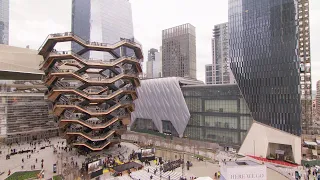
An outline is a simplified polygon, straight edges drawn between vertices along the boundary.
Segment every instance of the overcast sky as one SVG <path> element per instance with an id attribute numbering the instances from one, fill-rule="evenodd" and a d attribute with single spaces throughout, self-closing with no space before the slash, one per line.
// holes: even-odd
<path id="1" fill-rule="evenodd" d="M 205 64 L 212 64 L 211 45 L 212 30 L 215 24 L 226 22 L 228 18 L 228 0 L 130 0 L 132 5 L 134 29 L 135 36 L 143 46 L 145 57 L 147 57 L 147 51 L 151 48 L 159 48 L 161 45 L 161 30 L 185 23 L 190 23 L 196 27 L 197 63 L 197 78 L 204 81 L 204 68 Z M 66 32 L 71 30 L 71 0 L 10 0 L 10 34 L 9 45 L 23 47 L 29 44 L 31 49 L 38 49 L 48 34 L 59 32 Z M 310 0 L 311 41 L 311 53 L 313 89 L 316 88 L 315 82 L 320 79 L 320 21 L 316 18 L 320 16 L 320 0 Z"/>

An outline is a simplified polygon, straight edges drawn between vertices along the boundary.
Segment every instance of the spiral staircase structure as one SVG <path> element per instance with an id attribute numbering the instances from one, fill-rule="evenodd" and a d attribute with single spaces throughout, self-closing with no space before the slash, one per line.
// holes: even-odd
<path id="1" fill-rule="evenodd" d="M 140 45 L 131 40 L 123 39 L 115 44 L 110 44 L 85 41 L 72 33 L 61 33 L 49 35 L 39 50 L 39 54 L 43 56 L 44 60 L 40 65 L 40 69 L 44 71 L 45 74 L 43 78 L 44 83 L 48 89 L 45 97 L 53 103 L 53 112 L 59 121 L 60 133 L 67 141 L 71 145 L 87 151 L 99 151 L 105 149 L 111 144 L 120 142 L 121 135 L 125 130 L 130 121 L 130 112 L 134 111 L 134 107 L 133 100 L 137 99 L 136 87 L 140 85 L 138 76 L 142 71 L 140 63 L 143 59 L 142 49 Z M 58 42 L 74 41 L 84 48 L 78 52 L 66 51 L 57 52 L 54 48 Z M 115 58 L 107 61 L 101 60 L 84 59 L 81 55 L 89 51 L 101 51 L 109 53 Z M 125 50 L 132 49 L 133 55 L 127 56 Z"/>

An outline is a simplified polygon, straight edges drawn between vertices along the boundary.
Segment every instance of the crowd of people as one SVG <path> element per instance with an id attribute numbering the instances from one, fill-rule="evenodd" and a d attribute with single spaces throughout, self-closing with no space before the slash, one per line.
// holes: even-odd
<path id="1" fill-rule="evenodd" d="M 182 164 L 184 163 L 182 159 L 178 159 L 178 160 L 173 161 L 165 163 L 164 165 L 163 163 L 163 172 L 172 171 L 177 168 L 181 166 L 181 164 Z"/>

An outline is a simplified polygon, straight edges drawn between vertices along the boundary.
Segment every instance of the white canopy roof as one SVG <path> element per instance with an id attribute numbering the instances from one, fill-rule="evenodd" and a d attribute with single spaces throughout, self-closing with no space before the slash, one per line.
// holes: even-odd
<path id="1" fill-rule="evenodd" d="M 308 141 L 304 141 L 304 143 L 308 145 L 317 146 L 317 143 L 316 142 Z"/>

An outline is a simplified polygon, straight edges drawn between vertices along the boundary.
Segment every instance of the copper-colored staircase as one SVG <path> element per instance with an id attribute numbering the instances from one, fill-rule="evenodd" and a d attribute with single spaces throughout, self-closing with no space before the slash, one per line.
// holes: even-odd
<path id="1" fill-rule="evenodd" d="M 73 33 L 68 32 L 49 35 L 39 50 L 39 54 L 43 56 L 44 60 L 40 65 L 40 69 L 44 71 L 45 75 L 43 79 L 44 83 L 48 89 L 45 97 L 53 103 L 53 113 L 59 120 L 59 126 L 61 130 L 61 134 L 72 145 L 79 148 L 90 151 L 99 151 L 110 146 L 111 144 L 119 142 L 121 134 L 125 132 L 127 123 L 123 124 L 123 119 L 130 119 L 130 114 L 134 109 L 134 105 L 132 101 L 138 98 L 136 91 L 136 87 L 140 86 L 139 76 L 142 72 L 141 63 L 143 59 L 143 55 L 141 45 L 131 40 L 125 39 L 113 44 L 90 42 L 85 41 Z M 72 41 L 77 43 L 84 48 L 78 52 L 64 51 L 55 51 L 56 43 Z M 113 56 L 113 59 L 105 60 L 103 59 L 99 60 L 85 59 L 81 55 L 89 51 L 102 51 L 108 53 Z M 131 56 L 126 55 L 125 48 L 132 49 L 135 54 Z"/>

